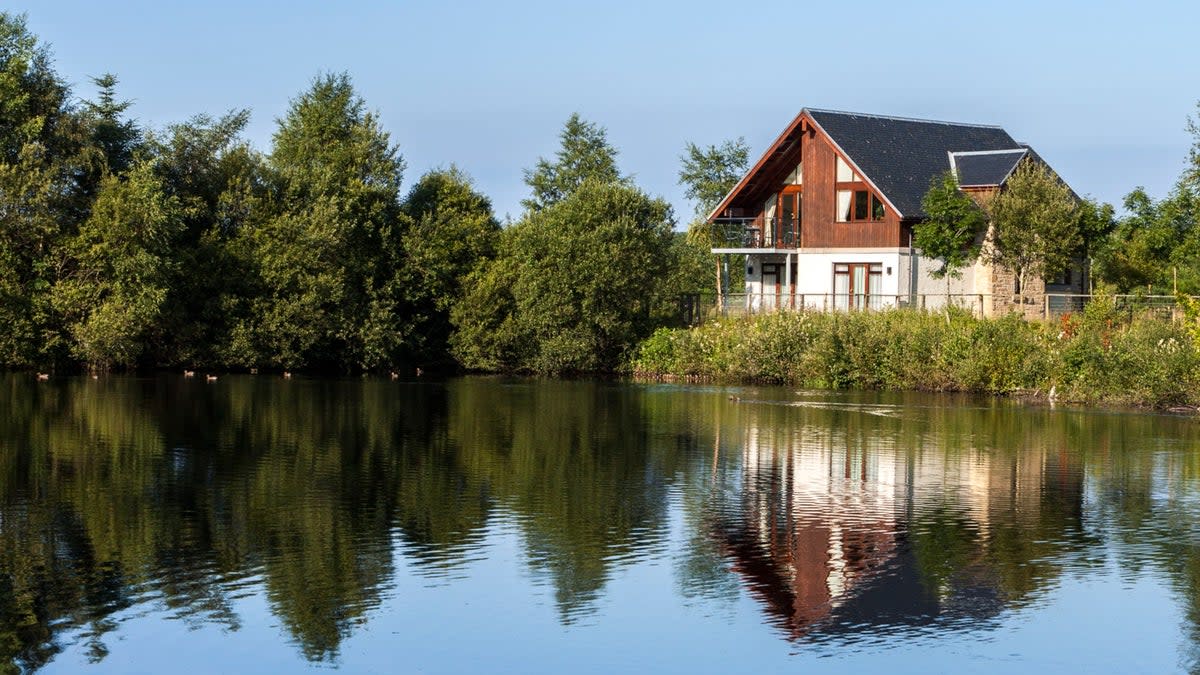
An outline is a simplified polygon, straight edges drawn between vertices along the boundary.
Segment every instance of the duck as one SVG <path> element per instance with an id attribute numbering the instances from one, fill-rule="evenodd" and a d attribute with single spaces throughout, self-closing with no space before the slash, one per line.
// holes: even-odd
<path id="1" fill-rule="evenodd" d="M 40 373 L 40 372 L 36 374 L 37 380 L 41 381 L 45 381 L 49 379 L 49 374 L 45 373 Z"/>
<path id="2" fill-rule="evenodd" d="M 423 376 L 423 369 L 419 367 L 417 367 L 415 371 L 416 376 L 419 377 Z"/>
<path id="3" fill-rule="evenodd" d="M 282 375 L 285 379 L 289 379 L 293 376 L 292 375 L 290 371 L 283 371 Z"/>
<path id="4" fill-rule="evenodd" d="M 195 371 L 193 370 L 184 370 L 183 372 L 183 376 L 187 378 L 194 377 L 195 375 Z"/>
<path id="5" fill-rule="evenodd" d="M 391 370 L 390 375 L 390 379 L 395 380 L 399 377 L 397 372 Z"/>
<path id="6" fill-rule="evenodd" d="M 258 373 L 258 367 L 254 367 L 249 369 L 251 370 L 249 371 L 251 375 L 257 375 Z"/>
<path id="7" fill-rule="evenodd" d="M 219 378 L 218 377 L 217 375 L 209 374 L 205 376 L 206 381 L 211 382 L 215 381 Z"/>
<path id="8" fill-rule="evenodd" d="M 742 399 L 738 396 L 734 395 L 730 395 L 728 398 L 729 401 L 736 402 L 738 402 Z"/>

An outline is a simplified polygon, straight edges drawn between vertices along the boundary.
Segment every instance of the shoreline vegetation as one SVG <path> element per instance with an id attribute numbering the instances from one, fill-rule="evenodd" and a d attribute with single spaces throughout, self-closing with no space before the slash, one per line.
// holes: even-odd
<path id="1" fill-rule="evenodd" d="M 704 146 L 687 142 L 680 157 L 679 182 L 695 209 L 684 231 L 671 203 L 644 190 L 622 166 L 604 127 L 573 113 L 559 131 L 560 147 L 523 172 L 530 193 L 519 216 L 500 222 L 488 197 L 454 164 L 427 172 L 406 185 L 404 155 L 345 73 L 320 74 L 290 102 L 267 148 L 255 148 L 244 136 L 250 110 L 204 115 L 157 127 L 137 119 L 112 74 L 92 78 L 93 98 L 84 99 L 54 70 L 52 55 L 19 15 L 0 11 L 0 243 L 0 369 L 33 373 L 174 371 L 214 378 L 225 372 L 356 374 L 485 372 L 545 376 L 606 374 L 793 383 L 845 388 L 1042 394 L 1050 399 L 1170 407 L 1200 405 L 1199 308 L 1181 299 L 1189 319 L 1181 323 L 1125 315 L 1102 303 L 1057 324 L 899 311 L 859 314 L 780 313 L 683 329 L 680 297 L 724 292 L 711 250 L 723 235 L 706 216 L 750 167 L 745 139 Z M 1160 201 L 1139 188 L 1130 193 L 1118 220 L 1109 205 L 1096 205 L 1076 228 L 1092 261 L 1097 291 L 1200 294 L 1200 124 L 1189 117 L 1188 130 L 1195 140 L 1179 183 Z M 963 245 L 952 235 L 939 257 L 950 262 Z M 951 235 L 961 223 L 952 208 L 942 210 Z"/>
<path id="2" fill-rule="evenodd" d="M 718 320 L 690 329 L 660 329 L 638 347 L 628 366 L 637 378 L 733 383 L 782 384 L 835 389 L 953 392 L 1026 397 L 1053 402 L 1128 406 L 1196 413 L 1200 404 L 1200 324 L 1192 313 L 1183 322 L 1147 315 L 1132 316 L 1103 301 L 1096 301 L 1082 313 L 1047 322 L 1026 321 L 1014 315 L 979 319 L 964 311 L 930 313 L 905 309 L 854 313 L 785 312 Z"/>

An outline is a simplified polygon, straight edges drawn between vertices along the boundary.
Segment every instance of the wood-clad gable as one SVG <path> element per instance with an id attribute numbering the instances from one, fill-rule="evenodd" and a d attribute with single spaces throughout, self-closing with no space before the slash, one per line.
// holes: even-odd
<path id="1" fill-rule="evenodd" d="M 909 245 L 899 215 L 887 198 L 858 167 L 808 115 L 807 111 L 802 111 L 709 217 L 711 221 L 726 218 L 764 218 L 764 206 L 771 197 L 796 188 L 784 185 L 788 177 L 802 162 L 803 180 L 803 214 L 799 229 L 798 245 L 802 248 L 891 248 Z M 839 155 L 861 179 L 861 187 L 885 206 L 883 218 L 838 222 L 836 163 Z M 759 228 L 770 226 L 759 222 Z"/>

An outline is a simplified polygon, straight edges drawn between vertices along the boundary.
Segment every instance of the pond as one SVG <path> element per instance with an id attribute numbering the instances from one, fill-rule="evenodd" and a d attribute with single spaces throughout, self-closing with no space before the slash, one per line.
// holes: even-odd
<path id="1" fill-rule="evenodd" d="M 1038 407 L 994 399 L 760 388 L 478 378 L 407 382 L 376 378 L 316 379 L 263 376 L 51 378 L 0 374 L 0 672 L 195 672 L 337 670 L 348 672 L 680 672 L 1011 671 L 1016 669 L 1161 672 L 1200 669 L 1200 420 L 1168 415 Z"/>

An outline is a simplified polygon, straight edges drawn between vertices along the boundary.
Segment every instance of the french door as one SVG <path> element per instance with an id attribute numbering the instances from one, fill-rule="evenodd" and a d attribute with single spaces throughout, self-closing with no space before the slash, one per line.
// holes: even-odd
<path id="1" fill-rule="evenodd" d="M 834 308 L 843 310 L 854 309 L 877 309 L 881 306 L 882 263 L 834 263 Z"/>

